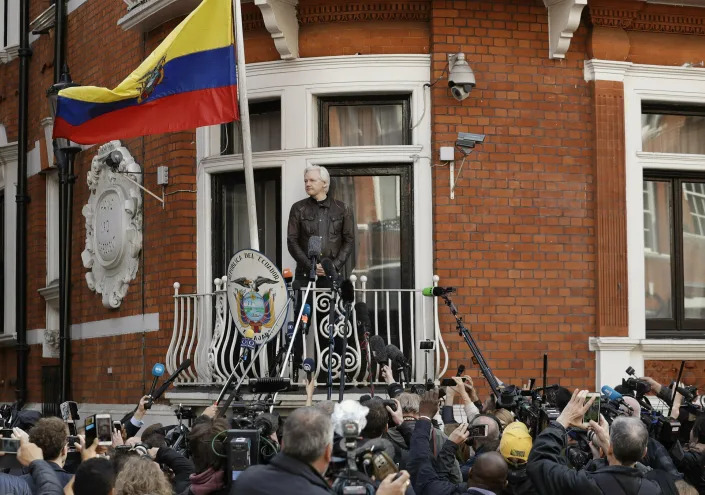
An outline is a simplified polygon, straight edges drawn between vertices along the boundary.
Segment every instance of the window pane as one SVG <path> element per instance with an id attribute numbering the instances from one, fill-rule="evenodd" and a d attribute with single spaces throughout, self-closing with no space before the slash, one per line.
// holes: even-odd
<path id="1" fill-rule="evenodd" d="M 684 278 L 684 305 L 685 319 L 705 319 L 705 183 L 684 182 L 682 186 L 683 200 L 683 256 Z"/>
<path id="2" fill-rule="evenodd" d="M 402 103 L 391 105 L 332 105 L 328 107 L 329 146 L 363 146 L 386 145 L 404 145 L 403 120 L 403 114 Z"/>
<path id="3" fill-rule="evenodd" d="M 652 152 L 698 154 L 705 154 L 705 116 L 689 115 L 649 114 L 642 114 L 642 143 L 643 151 Z"/>
<path id="4" fill-rule="evenodd" d="M 662 181 L 644 181 L 644 225 L 645 247 L 645 277 L 646 319 L 661 318 L 673 318 L 672 285 L 671 277 L 672 211 L 670 182 Z"/>
<path id="5" fill-rule="evenodd" d="M 350 206 L 354 210 L 357 229 L 354 268 L 352 273 L 358 276 L 368 276 L 367 288 L 380 289 L 401 288 L 401 213 L 400 209 L 401 177 L 392 175 L 390 176 L 340 176 L 335 178 L 335 186 L 334 197 Z"/>
<path id="6" fill-rule="evenodd" d="M 252 148 L 253 152 L 281 150 L 281 115 L 280 100 L 274 101 L 250 103 L 250 121 Z M 221 155 L 242 154 L 241 125 L 240 121 L 222 125 L 221 142 Z"/>

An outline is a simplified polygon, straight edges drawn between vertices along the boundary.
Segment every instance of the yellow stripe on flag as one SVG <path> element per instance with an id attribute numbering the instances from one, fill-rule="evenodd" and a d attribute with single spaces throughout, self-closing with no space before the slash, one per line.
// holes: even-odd
<path id="1" fill-rule="evenodd" d="M 140 81 L 150 73 L 160 62 L 164 57 L 163 65 L 171 60 L 189 54 L 223 47 L 229 45 L 233 45 L 233 34 L 232 5 L 231 0 L 203 0 L 201 4 L 183 20 L 139 66 L 113 90 L 104 87 L 82 86 L 70 88 L 60 91 L 60 96 L 88 102 L 101 103 L 107 103 L 137 97 L 140 92 L 141 85 Z"/>

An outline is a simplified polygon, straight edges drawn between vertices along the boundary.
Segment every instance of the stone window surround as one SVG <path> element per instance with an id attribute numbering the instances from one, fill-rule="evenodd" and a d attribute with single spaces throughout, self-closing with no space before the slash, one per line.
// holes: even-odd
<path id="1" fill-rule="evenodd" d="M 697 170 L 705 172 L 705 155 L 691 155 L 643 152 L 641 136 L 641 101 L 705 104 L 705 70 L 699 68 L 646 65 L 615 61 L 593 59 L 585 62 L 585 81 L 621 81 L 624 86 L 625 151 L 626 181 L 628 305 L 628 337 L 590 337 L 590 349 L 596 352 L 596 384 L 598 388 L 605 384 L 616 384 L 623 377 L 626 366 L 631 365 L 639 376 L 644 373 L 644 360 L 705 360 L 705 339 L 646 339 L 644 285 L 643 182 L 643 170 L 648 169 L 675 170 Z"/>

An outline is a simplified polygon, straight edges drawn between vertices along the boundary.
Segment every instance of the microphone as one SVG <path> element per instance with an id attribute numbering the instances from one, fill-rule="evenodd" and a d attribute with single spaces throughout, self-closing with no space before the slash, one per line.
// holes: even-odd
<path id="1" fill-rule="evenodd" d="M 422 295 L 429 297 L 433 297 L 444 296 L 444 295 L 456 292 L 456 289 L 452 287 L 427 287 L 422 290 Z"/>
<path id="2" fill-rule="evenodd" d="M 457 371 L 456 377 L 458 377 L 462 376 L 462 375 L 465 370 L 465 365 L 461 364 L 460 364 Z"/>
<path id="3" fill-rule="evenodd" d="M 293 276 L 292 272 L 290 268 L 285 268 L 283 271 L 283 279 L 284 277 L 286 283 L 289 284 L 293 280 Z"/>
<path id="4" fill-rule="evenodd" d="M 324 258 L 320 261 L 327 278 L 335 285 L 336 287 L 339 281 L 339 275 L 337 270 L 332 260 L 328 258 Z"/>
<path id="5" fill-rule="evenodd" d="M 613 401 L 621 405 L 625 405 L 627 407 L 631 410 L 632 409 L 624 400 L 622 395 L 611 387 L 605 384 L 601 389 L 602 394 L 606 396 L 608 400 Z"/>
<path id="6" fill-rule="evenodd" d="M 311 313 L 311 308 L 310 304 L 305 304 L 304 307 L 301 320 L 303 326 L 302 327 L 302 332 L 303 334 L 308 335 L 309 323 L 309 317 Z"/>
<path id="7" fill-rule="evenodd" d="M 309 280 L 315 280 L 316 276 L 316 261 L 321 257 L 322 240 L 322 236 L 310 236 L 308 244 L 308 257 L 310 261 L 311 268 L 310 266 Z"/>
<path id="8" fill-rule="evenodd" d="M 303 369 L 306 373 L 308 383 L 311 383 L 312 373 L 315 368 L 315 360 L 311 358 L 306 358 L 303 362 L 303 366 L 302 364 Z"/>
<path id="9" fill-rule="evenodd" d="M 160 363 L 156 363 L 152 369 L 152 374 L 154 378 L 149 392 L 147 395 L 151 396 L 154 392 L 157 383 L 159 378 L 163 375 L 165 369 L 164 365 Z"/>
<path id="10" fill-rule="evenodd" d="M 182 362 L 174 373 L 170 376 L 167 379 L 154 393 L 151 400 L 147 403 L 151 407 L 152 402 L 156 400 L 166 391 L 169 386 L 178 376 L 182 372 L 191 365 L 191 359 L 187 359 Z"/>
<path id="11" fill-rule="evenodd" d="M 344 304 L 353 304 L 355 297 L 354 292 L 354 288 L 353 283 L 347 279 L 342 282 L 341 287 L 341 298 Z"/>
<path id="12" fill-rule="evenodd" d="M 240 345 L 243 350 L 241 357 L 242 361 L 247 361 L 250 352 L 255 349 L 256 345 L 254 338 L 254 331 L 249 327 L 245 332 L 244 336 L 241 340 Z"/>
<path id="13" fill-rule="evenodd" d="M 383 340 L 379 335 L 375 335 L 369 338 L 369 344 L 371 351 L 372 358 L 377 364 L 382 366 L 385 365 L 388 359 L 387 351 Z"/>
<path id="14" fill-rule="evenodd" d="M 354 305 L 357 319 L 358 326 L 362 328 L 363 333 L 371 333 L 371 324 L 368 310 L 367 306 L 365 302 L 359 302 Z"/>
<path id="15" fill-rule="evenodd" d="M 407 366 L 407 361 L 402 352 L 399 348 L 392 344 L 386 345 L 386 352 L 390 360 L 399 366 Z"/>

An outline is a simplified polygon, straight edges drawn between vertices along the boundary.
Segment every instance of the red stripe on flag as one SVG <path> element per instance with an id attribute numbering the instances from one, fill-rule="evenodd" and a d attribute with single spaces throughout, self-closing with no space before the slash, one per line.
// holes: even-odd
<path id="1" fill-rule="evenodd" d="M 237 90 L 235 85 L 181 93 L 151 101 L 138 106 L 130 107 L 103 114 L 78 126 L 73 126 L 61 118 L 57 118 L 54 124 L 53 136 L 67 138 L 80 144 L 97 144 L 116 139 L 124 139 L 148 135 L 176 132 L 203 126 L 230 122 L 239 118 L 237 106 Z"/>

